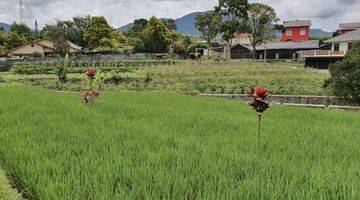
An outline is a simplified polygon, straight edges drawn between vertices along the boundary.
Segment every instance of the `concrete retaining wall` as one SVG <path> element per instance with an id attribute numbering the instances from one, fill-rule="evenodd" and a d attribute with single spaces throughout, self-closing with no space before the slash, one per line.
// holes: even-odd
<path id="1" fill-rule="evenodd" d="M 318 105 L 326 107 L 335 106 L 359 107 L 360 105 L 353 104 L 344 102 L 344 100 L 340 98 L 336 97 L 316 96 L 304 96 L 282 95 L 270 95 L 272 96 L 268 97 L 268 101 L 274 104 L 287 104 L 308 105 Z M 250 98 L 246 95 L 242 95 L 222 94 L 202 94 L 199 96 L 208 97 L 213 97 L 227 99 L 232 100 L 236 100 L 240 101 L 249 102 Z"/>

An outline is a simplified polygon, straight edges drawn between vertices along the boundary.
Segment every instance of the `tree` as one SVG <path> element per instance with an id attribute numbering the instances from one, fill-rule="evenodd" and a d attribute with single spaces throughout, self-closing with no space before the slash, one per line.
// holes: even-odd
<path id="1" fill-rule="evenodd" d="M 333 93 L 337 96 L 342 97 L 346 99 L 356 103 L 360 103 L 360 46 L 360 42 L 353 43 L 353 49 L 347 52 L 343 61 L 336 62 L 329 67 L 331 78 L 325 82 L 325 87 L 333 90 Z"/>
<path id="2" fill-rule="evenodd" d="M 112 37 L 112 39 L 116 40 L 119 44 L 125 44 L 127 41 L 127 39 L 124 33 L 122 32 L 114 31 Z"/>
<path id="3" fill-rule="evenodd" d="M 173 19 L 161 19 L 161 20 L 166 27 L 170 30 L 177 30 L 177 26 L 175 20 Z"/>
<path id="4" fill-rule="evenodd" d="M 246 32 L 248 28 L 247 26 L 248 16 L 248 1 L 246 0 L 221 0 L 218 7 L 215 7 L 215 11 L 221 15 L 223 19 L 219 29 L 222 34 L 222 38 L 227 42 L 227 50 L 228 52 L 226 54 L 229 59 L 230 57 L 230 41 L 233 39 L 236 32 Z"/>
<path id="5" fill-rule="evenodd" d="M 18 47 L 26 43 L 26 41 L 27 41 L 25 37 L 20 35 L 15 32 L 10 32 L 7 36 L 6 38 L 5 45 L 7 49 L 10 49 Z"/>
<path id="6" fill-rule="evenodd" d="M 184 46 L 186 50 L 188 47 L 189 46 L 194 42 L 192 41 L 190 36 L 184 36 L 182 40 L 182 43 Z"/>
<path id="7" fill-rule="evenodd" d="M 27 25 L 23 24 L 18 24 L 15 22 L 14 22 L 11 27 L 10 32 L 12 32 L 17 34 L 22 37 L 25 37 L 27 40 L 31 38 L 32 33 L 30 28 Z"/>
<path id="8" fill-rule="evenodd" d="M 65 39 L 83 47 L 88 47 L 88 46 L 84 39 L 84 34 L 90 22 L 90 16 L 86 15 L 88 16 L 78 16 L 73 18 L 72 20 L 64 21 L 57 20 L 55 24 L 48 24 L 44 27 L 42 32 L 46 38 L 53 40 L 54 40 L 58 37 L 58 33 L 62 33 L 64 35 Z"/>
<path id="9" fill-rule="evenodd" d="M 140 18 L 142 19 L 138 19 L 134 20 L 133 25 L 127 32 L 127 35 L 130 37 L 136 37 L 140 38 L 144 30 L 145 30 L 147 26 L 149 21 L 146 19 Z"/>
<path id="10" fill-rule="evenodd" d="M 274 24 L 278 22 L 279 20 L 274 9 L 267 5 L 262 4 L 258 3 L 254 3 L 249 5 L 249 18 L 248 22 L 249 32 L 249 36 L 253 50 L 254 60 L 256 57 L 256 46 L 261 44 L 265 44 L 265 57 L 264 59 L 266 60 L 266 42 L 271 39 L 276 37 L 275 36 L 275 28 Z"/>
<path id="11" fill-rule="evenodd" d="M 167 52 L 171 43 L 171 32 L 160 20 L 155 17 L 152 17 L 149 22 L 147 28 L 144 30 L 145 48 L 148 53 L 162 53 Z"/>
<path id="12" fill-rule="evenodd" d="M 89 25 L 85 33 L 84 34 L 84 39 L 87 44 L 92 48 L 95 48 L 99 46 L 100 44 L 100 40 L 103 38 L 112 38 L 113 34 L 113 30 L 111 26 L 108 24 L 107 20 L 103 17 L 92 17 L 90 21 Z"/>
<path id="13" fill-rule="evenodd" d="M 202 32 L 202 36 L 206 41 L 209 47 L 210 47 L 211 43 L 211 41 L 215 38 L 219 31 L 219 29 L 221 22 L 221 18 L 218 13 L 212 12 L 208 12 L 201 14 L 197 15 L 195 23 L 195 25 L 198 31 Z"/>
<path id="14" fill-rule="evenodd" d="M 54 51 L 56 54 L 61 56 L 62 57 L 66 55 L 70 54 L 70 46 L 68 42 L 64 36 L 60 34 L 56 40 L 54 40 Z"/>
<path id="15" fill-rule="evenodd" d="M 145 51 L 145 45 L 143 41 L 144 40 L 142 40 L 138 38 L 134 37 L 135 38 L 128 38 L 127 43 L 127 45 L 133 46 L 133 49 L 134 53 L 144 53 Z"/>

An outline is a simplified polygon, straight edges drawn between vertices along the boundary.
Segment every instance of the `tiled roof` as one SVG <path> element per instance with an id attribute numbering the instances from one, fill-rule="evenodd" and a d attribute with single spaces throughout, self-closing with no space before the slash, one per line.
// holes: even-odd
<path id="1" fill-rule="evenodd" d="M 282 50 L 301 49 L 315 49 L 319 48 L 319 41 L 317 40 L 308 40 L 310 41 L 302 42 L 277 42 L 267 43 L 266 45 L 266 49 L 269 50 L 278 50 L 282 49 Z M 255 48 L 258 50 L 265 50 L 265 45 L 263 44 L 261 45 L 259 45 Z M 254 49 L 250 46 L 252 45 L 246 45 L 248 46 L 242 45 L 245 47 L 249 49 L 249 50 Z"/>
<path id="2" fill-rule="evenodd" d="M 357 22 L 353 23 L 341 23 L 339 26 L 340 29 L 360 29 L 360 22 Z"/>
<path id="3" fill-rule="evenodd" d="M 297 20 L 293 21 L 286 21 L 284 22 L 284 26 L 285 28 L 292 27 L 299 27 L 310 26 L 312 25 L 311 20 Z"/>
<path id="4" fill-rule="evenodd" d="M 325 41 L 325 43 L 332 43 L 341 42 L 345 42 L 360 41 L 360 29 L 356 30 L 355 30 L 344 34 L 333 38 Z"/>

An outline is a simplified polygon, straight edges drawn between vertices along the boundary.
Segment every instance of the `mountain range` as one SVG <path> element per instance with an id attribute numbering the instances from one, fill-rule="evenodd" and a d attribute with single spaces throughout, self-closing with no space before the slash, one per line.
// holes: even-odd
<path id="1" fill-rule="evenodd" d="M 177 19 L 175 19 L 175 20 L 177 27 L 177 32 L 189 35 L 200 35 L 200 32 L 197 31 L 194 24 L 196 16 L 202 12 L 194 12 Z M 330 32 L 328 32 L 321 29 L 311 29 L 311 36 L 314 37 L 326 36 L 330 36 L 333 34 Z M 130 29 L 133 25 L 134 24 L 130 23 L 129 24 L 122 26 L 117 30 L 125 32 Z"/>
<path id="2" fill-rule="evenodd" d="M 5 31 L 6 32 L 10 31 L 11 25 L 4 23 L 0 22 L 0 28 L 3 28 Z"/>

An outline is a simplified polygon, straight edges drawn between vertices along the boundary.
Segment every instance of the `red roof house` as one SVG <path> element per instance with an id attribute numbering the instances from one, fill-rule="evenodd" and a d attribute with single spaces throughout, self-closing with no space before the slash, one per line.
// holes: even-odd
<path id="1" fill-rule="evenodd" d="M 310 20 L 297 20 L 293 21 L 285 21 L 284 24 L 284 29 L 282 35 L 281 41 L 284 42 L 292 41 L 295 42 L 304 42 L 309 40 L 310 38 L 310 29 L 311 25 L 312 25 Z"/>

